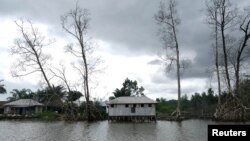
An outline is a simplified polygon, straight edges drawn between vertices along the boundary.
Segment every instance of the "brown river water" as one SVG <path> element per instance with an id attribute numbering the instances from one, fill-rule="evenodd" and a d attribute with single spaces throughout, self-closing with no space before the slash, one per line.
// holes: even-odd
<path id="1" fill-rule="evenodd" d="M 209 120 L 186 120 L 181 122 L 169 121 L 157 121 L 157 123 L 111 123 L 107 121 L 102 121 L 90 123 L 84 122 L 69 122 L 59 121 L 53 122 L 31 121 L 5 121 L 0 121 L 0 141 L 207 141 L 207 124 L 236 124 L 234 123 L 219 123 Z"/>

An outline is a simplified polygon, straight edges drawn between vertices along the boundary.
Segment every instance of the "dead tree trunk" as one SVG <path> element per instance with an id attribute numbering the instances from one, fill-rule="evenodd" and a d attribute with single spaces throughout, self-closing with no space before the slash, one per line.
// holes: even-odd
<path id="1" fill-rule="evenodd" d="M 66 106 L 64 107 L 65 109 L 65 116 L 67 120 L 78 120 L 78 116 L 74 113 L 78 113 L 79 109 L 78 107 L 74 107 L 73 99 L 74 99 L 75 102 L 75 99 L 73 98 L 71 98 L 75 96 L 73 95 L 76 94 L 76 91 L 72 91 L 71 88 L 71 84 L 69 80 L 67 79 L 66 74 L 66 67 L 62 64 L 60 64 L 61 68 L 60 69 L 55 67 L 51 67 L 51 69 L 50 70 L 53 75 L 62 81 L 65 85 L 68 91 L 67 92 Z"/>
<path id="2" fill-rule="evenodd" d="M 243 60 L 242 56 L 246 47 L 247 47 L 247 43 L 250 37 L 250 33 L 249 29 L 250 25 L 250 20 L 247 18 L 250 16 L 248 14 L 244 19 L 240 26 L 240 30 L 243 32 L 244 36 L 242 40 L 242 42 L 240 42 L 240 44 L 237 50 L 236 57 L 236 64 L 235 71 L 236 87 L 236 94 L 239 94 L 239 90 L 240 78 L 240 71 L 241 63 Z M 249 20 L 247 21 L 246 21 L 247 19 Z"/>
<path id="3" fill-rule="evenodd" d="M 218 105 L 222 104 L 221 103 L 221 90 L 220 77 L 219 62 L 219 57 L 218 42 L 218 30 L 217 15 L 217 9 L 216 7 L 215 14 L 215 41 L 216 39 L 215 44 L 215 62 L 216 70 L 218 85 Z"/>
<path id="4" fill-rule="evenodd" d="M 237 10 L 233 7 L 229 1 L 230 0 L 213 0 L 212 2 L 207 4 L 208 14 L 209 18 L 212 19 L 213 23 L 218 25 L 220 32 L 222 43 L 223 58 L 224 66 L 225 77 L 226 81 L 225 81 L 228 88 L 228 93 L 227 98 L 223 100 L 223 104 L 219 99 L 218 101 L 218 105 L 216 111 L 214 115 L 216 119 L 223 120 L 241 120 L 245 119 L 245 113 L 247 109 L 242 103 L 240 99 L 237 95 L 237 94 L 239 90 L 239 84 L 240 80 L 239 76 L 240 70 L 240 65 L 242 61 L 242 54 L 246 45 L 247 41 L 249 38 L 248 33 L 248 29 L 249 23 L 245 24 L 246 20 L 246 17 L 243 22 L 240 26 L 240 30 L 244 32 L 244 37 L 239 40 L 241 41 L 239 46 L 236 50 L 236 56 L 231 56 L 232 54 L 233 53 L 229 51 L 228 43 L 229 44 L 226 39 L 226 35 L 225 30 L 234 27 L 238 24 L 235 24 L 236 20 L 235 20 L 238 15 L 238 14 Z M 229 71 L 231 66 L 234 66 L 234 71 L 236 83 L 235 81 L 235 91 L 233 91 L 231 83 L 231 79 Z M 233 60 L 234 64 L 229 64 L 229 57 L 231 58 L 235 58 L 235 60 Z M 216 38 L 218 38 L 217 33 L 216 34 Z M 218 13 L 216 13 L 217 11 L 218 9 Z M 217 68 L 217 72 L 218 74 L 218 70 Z M 219 18 L 216 17 L 218 16 Z"/>
<path id="5" fill-rule="evenodd" d="M 93 46 L 89 45 L 89 41 L 88 41 L 86 33 L 88 29 L 89 23 L 89 15 L 87 10 L 86 9 L 82 9 L 77 6 L 76 5 L 76 9 L 70 12 L 64 16 L 62 18 L 62 26 L 64 30 L 75 38 L 77 42 L 77 47 L 73 46 L 69 46 L 68 51 L 77 57 L 78 57 L 81 62 L 80 67 L 75 67 L 80 73 L 82 77 L 82 87 L 84 91 L 84 94 L 86 102 L 86 106 L 85 111 L 88 122 L 92 120 L 91 116 L 90 101 L 90 90 L 89 84 L 90 74 L 90 70 L 96 67 L 97 66 L 91 66 L 90 68 L 90 55 L 93 50 Z"/>
<path id="6" fill-rule="evenodd" d="M 176 112 L 177 112 L 176 115 L 177 119 L 179 119 L 181 115 L 180 105 L 181 105 L 180 101 L 181 97 L 181 90 L 180 75 L 180 64 L 179 49 L 178 42 L 175 28 L 175 24 L 173 20 L 172 13 L 171 11 L 172 22 L 173 26 L 173 30 L 176 46 L 175 44 L 176 48 L 176 63 L 177 67 L 176 65 L 177 71 L 177 75 L 178 91 L 178 100 Z"/>
<path id="7" fill-rule="evenodd" d="M 180 119 L 181 113 L 180 107 L 181 103 L 180 104 L 181 92 L 180 72 L 180 55 L 179 46 L 178 42 L 177 33 L 176 29 L 178 24 L 180 24 L 180 20 L 178 17 L 176 6 L 176 2 L 174 0 L 170 0 L 168 4 L 166 6 L 164 2 L 160 3 L 160 8 L 158 12 L 155 16 L 155 18 L 159 25 L 162 25 L 164 31 L 160 32 L 162 33 L 162 39 L 164 42 L 164 46 L 166 50 L 166 51 L 171 50 L 175 51 L 174 52 L 174 56 L 173 53 L 171 56 L 165 55 L 168 57 L 163 60 L 167 60 L 165 61 L 170 62 L 169 65 L 171 67 L 173 61 L 175 61 L 176 65 L 177 84 L 178 88 L 177 93 L 178 91 L 178 101 L 177 105 L 176 110 L 174 113 L 176 116 L 176 120 Z"/>
<path id="8" fill-rule="evenodd" d="M 50 58 L 49 56 L 42 53 L 43 47 L 52 43 L 53 42 L 49 41 L 45 44 L 44 41 L 45 37 L 39 32 L 38 33 L 38 29 L 33 27 L 33 24 L 29 21 L 27 21 L 27 26 L 23 19 L 22 21 L 18 22 L 17 21 L 15 22 L 18 27 L 22 37 L 18 39 L 16 39 L 15 44 L 16 45 L 11 48 L 11 54 L 16 54 L 20 56 L 20 60 L 17 61 L 17 65 L 13 68 L 12 73 L 13 77 L 20 77 L 28 75 L 36 72 L 40 72 L 47 85 L 49 89 L 53 90 L 52 86 L 49 80 L 48 76 L 45 71 L 45 66 Z M 46 109 L 47 111 L 47 106 L 49 101 L 47 101 L 46 104 Z M 28 26 L 30 28 L 25 28 Z M 47 94 L 47 98 L 48 100 L 48 96 Z"/>

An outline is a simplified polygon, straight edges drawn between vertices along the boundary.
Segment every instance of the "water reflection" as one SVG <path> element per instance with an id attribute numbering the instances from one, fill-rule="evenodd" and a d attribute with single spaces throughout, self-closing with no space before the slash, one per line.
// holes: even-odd
<path id="1" fill-rule="evenodd" d="M 130 140 L 137 141 L 149 141 L 147 140 L 153 141 L 157 140 L 157 136 L 156 134 L 157 128 L 157 124 L 153 123 L 109 123 L 108 126 L 108 134 L 107 141 L 126 141 Z"/>
<path id="2" fill-rule="evenodd" d="M 106 121 L 95 122 L 91 123 L 83 122 L 52 122 L 30 121 L 0 121 L 0 140 L 3 141 L 202 141 L 207 141 L 207 124 L 219 124 L 212 121 L 206 120 L 186 120 L 188 121 L 179 122 L 159 121 L 156 123 L 110 123 Z"/>

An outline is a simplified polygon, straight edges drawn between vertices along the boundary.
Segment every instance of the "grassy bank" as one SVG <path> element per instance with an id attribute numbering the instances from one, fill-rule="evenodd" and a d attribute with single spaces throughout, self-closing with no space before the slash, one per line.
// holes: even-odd
<path id="1" fill-rule="evenodd" d="M 38 114 L 34 116 L 37 118 L 43 120 L 50 121 L 57 120 L 61 120 L 62 115 L 58 114 L 60 113 L 54 112 L 49 111 L 47 112 L 38 113 Z"/>

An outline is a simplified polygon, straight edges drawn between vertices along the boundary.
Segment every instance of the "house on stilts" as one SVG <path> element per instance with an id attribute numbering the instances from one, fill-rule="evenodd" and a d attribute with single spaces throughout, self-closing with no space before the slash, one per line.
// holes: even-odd
<path id="1" fill-rule="evenodd" d="M 107 101 L 108 109 L 108 120 L 111 121 L 136 121 L 141 122 L 148 121 L 148 122 L 152 121 L 156 121 L 156 109 L 155 111 L 156 104 L 157 102 L 143 95 L 144 96 L 136 97 L 119 97 L 109 101 L 108 103 Z"/>

